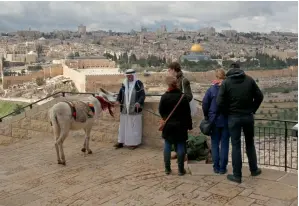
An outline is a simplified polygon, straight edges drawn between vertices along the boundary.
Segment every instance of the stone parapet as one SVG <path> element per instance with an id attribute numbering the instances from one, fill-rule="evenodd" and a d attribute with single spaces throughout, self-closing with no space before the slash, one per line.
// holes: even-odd
<path id="1" fill-rule="evenodd" d="M 70 98 L 72 97 L 60 97 L 41 105 L 33 105 L 32 109 L 28 108 L 22 113 L 18 115 L 3 119 L 3 122 L 0 123 L 0 145 L 6 145 L 20 140 L 21 139 L 29 139 L 33 137 L 53 136 L 52 131 L 48 118 L 48 110 L 56 103 Z M 117 141 L 119 122 L 119 108 L 115 108 L 115 116 L 113 119 L 107 111 L 102 113 L 98 121 L 95 122 L 91 134 L 92 141 L 113 143 Z M 152 102 L 146 102 L 143 114 L 143 144 L 152 147 L 162 147 L 163 143 L 161 136 L 161 132 L 158 131 L 158 126 L 159 118 L 147 111 L 158 113 L 158 102 L 150 101 Z M 202 115 L 200 112 L 194 120 L 194 129 L 191 133 L 195 134 L 199 132 L 198 125 Z M 70 136 L 75 136 L 76 131 L 71 131 Z M 82 136 L 82 142 L 84 137 L 83 132 L 79 131 L 79 135 Z"/>

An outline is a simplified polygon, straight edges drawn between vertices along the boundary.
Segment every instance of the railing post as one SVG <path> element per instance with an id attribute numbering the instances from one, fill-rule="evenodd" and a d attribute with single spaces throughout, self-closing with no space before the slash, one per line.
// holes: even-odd
<path id="1" fill-rule="evenodd" d="M 288 137 L 287 123 L 288 122 L 284 121 L 285 131 L 285 136 L 284 134 L 285 142 L 285 172 L 287 172 L 287 165 L 288 167 L 287 161 L 287 157 L 288 153 L 287 148 L 288 150 L 287 143 L 287 135 Z"/>
<path id="2" fill-rule="evenodd" d="M 65 92 L 62 92 L 62 96 L 65 97 Z"/>

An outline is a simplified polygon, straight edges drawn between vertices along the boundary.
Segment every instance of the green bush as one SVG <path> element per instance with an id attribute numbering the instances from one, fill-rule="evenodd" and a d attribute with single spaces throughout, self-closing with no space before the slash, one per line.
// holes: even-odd
<path id="1" fill-rule="evenodd" d="M 18 104 L 17 103 L 13 111 L 15 115 L 19 114 L 25 110 L 22 108 L 23 106 Z"/>
<path id="2" fill-rule="evenodd" d="M 45 83 L 43 78 L 39 77 L 37 77 L 36 80 L 36 84 L 39 86 L 43 85 Z"/>

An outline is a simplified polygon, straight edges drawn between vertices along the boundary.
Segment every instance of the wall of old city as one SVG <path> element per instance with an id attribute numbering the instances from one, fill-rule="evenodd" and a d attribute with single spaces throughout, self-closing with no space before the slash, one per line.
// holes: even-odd
<path id="1" fill-rule="evenodd" d="M 52 139 L 52 129 L 48 120 L 48 111 L 55 103 L 69 99 L 66 97 L 60 97 L 39 106 L 35 104 L 32 109 L 26 109 L 26 111 L 20 114 L 3 120 L 0 124 L 0 145 L 13 143 L 23 139 L 29 139 L 33 137 L 48 137 Z M 107 142 L 112 143 L 117 141 L 119 122 L 119 108 L 115 108 L 115 118 L 111 117 L 108 112 L 102 112 L 100 119 L 93 127 L 91 134 L 91 139 L 95 141 Z M 152 147 L 162 147 L 161 132 L 158 131 L 158 124 L 159 118 L 148 112 L 144 111 L 143 114 L 143 144 Z M 158 113 L 158 102 L 145 102 L 145 109 Z M 194 129 L 193 133 L 198 133 L 198 127 L 199 119 L 201 119 L 201 113 L 195 118 L 194 125 Z M 83 131 L 79 133 L 82 137 L 79 141 L 83 142 L 84 136 Z M 53 156 L 54 154 L 54 143 L 53 145 Z M 75 134 L 72 131 L 70 135 Z M 91 148 L 93 147 L 91 141 Z"/>
<path id="2" fill-rule="evenodd" d="M 116 65 L 115 61 L 110 60 L 106 59 L 74 59 L 70 60 L 66 60 L 65 63 L 65 64 L 71 68 L 83 69 L 90 68 L 104 68 L 106 67 L 111 68 L 115 68 L 116 66 Z"/>
<path id="3" fill-rule="evenodd" d="M 84 92 L 86 91 L 85 86 L 86 88 L 86 76 L 78 71 L 74 70 L 63 64 L 62 66 L 63 68 L 63 76 L 67 78 L 70 78 L 74 83 L 76 87 L 79 92 Z"/>
<path id="4" fill-rule="evenodd" d="M 37 77 L 44 78 L 48 78 L 57 76 L 63 74 L 63 70 L 62 65 L 54 64 L 56 65 L 45 66 L 42 68 L 44 69 L 36 72 L 33 72 L 29 74 L 22 76 L 4 76 L 3 79 L 3 88 L 6 89 L 10 86 L 16 84 L 22 84 L 26 82 L 32 81 L 34 79 L 39 78 Z"/>

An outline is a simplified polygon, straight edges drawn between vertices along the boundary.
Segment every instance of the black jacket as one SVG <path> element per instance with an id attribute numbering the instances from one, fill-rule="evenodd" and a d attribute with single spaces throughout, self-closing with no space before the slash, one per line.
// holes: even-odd
<path id="1" fill-rule="evenodd" d="M 218 95 L 217 100 L 217 104 L 221 112 L 229 115 L 244 115 L 255 114 L 263 100 L 263 95 L 261 91 L 256 83 L 251 77 L 246 75 L 243 70 L 235 68 L 237 69 L 232 69 L 228 71 L 226 75 L 227 79 L 222 82 Z"/>
<path id="2" fill-rule="evenodd" d="M 162 132 L 162 137 L 172 143 L 185 142 L 188 138 L 188 129 L 192 131 L 192 121 L 190 108 L 188 100 L 185 95 L 182 100 L 172 115 L 166 123 L 164 128 Z M 168 116 L 176 105 L 181 97 L 182 93 L 179 88 L 174 90 L 168 91 L 162 95 L 159 106 L 159 112 L 162 118 L 166 120 Z"/>
<path id="3" fill-rule="evenodd" d="M 140 80 L 137 80 L 135 84 L 136 96 L 135 103 L 137 103 L 137 101 L 140 105 L 141 106 L 138 111 L 136 110 L 137 114 L 138 113 L 142 112 L 142 109 L 144 105 L 145 97 L 144 85 L 143 84 Z M 120 111 L 122 111 L 124 102 L 125 89 L 125 85 L 124 87 L 123 83 L 120 89 L 118 94 L 117 101 L 120 102 Z"/>

